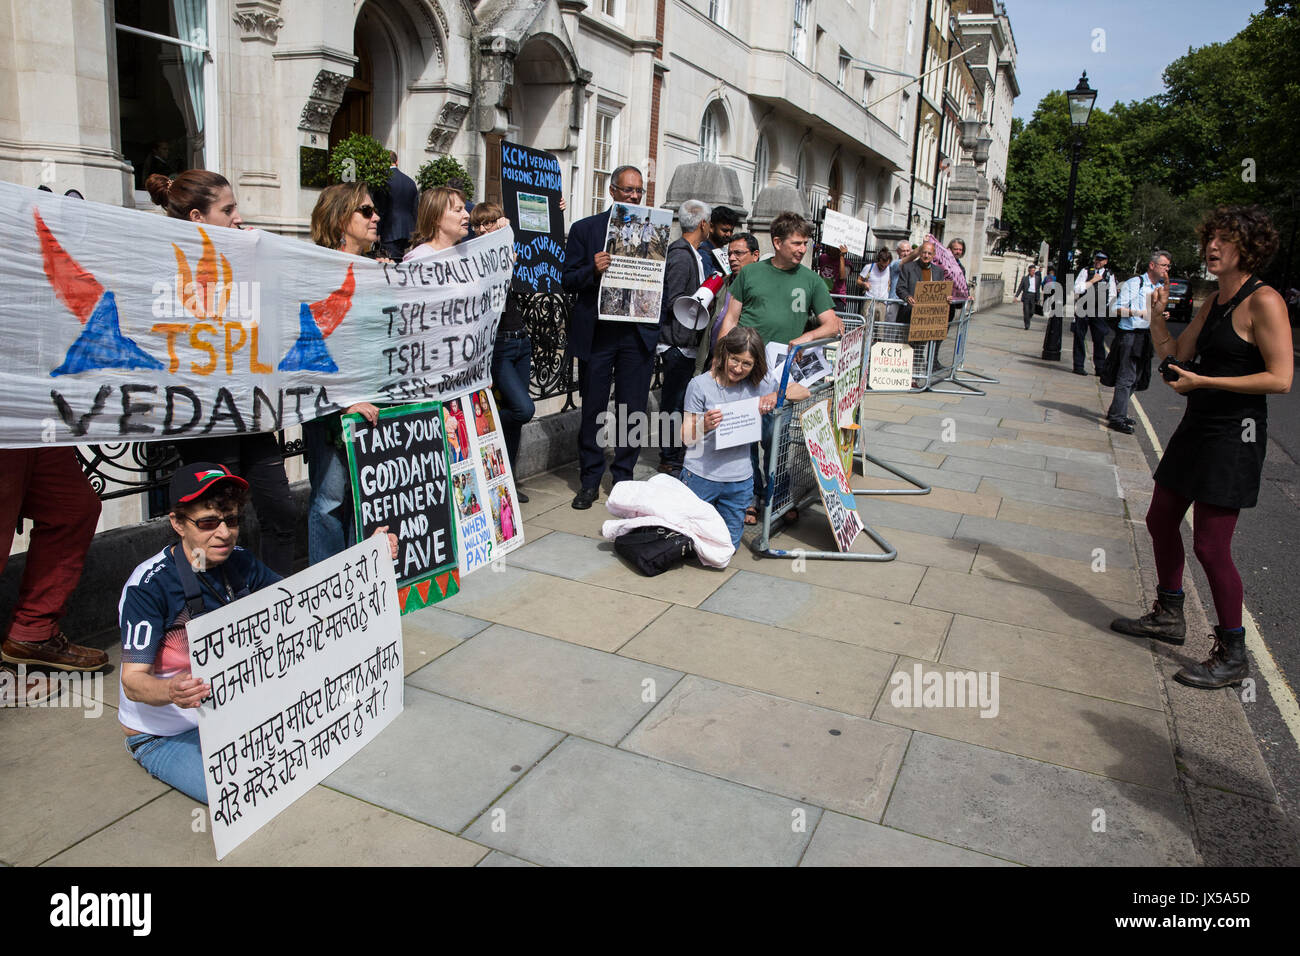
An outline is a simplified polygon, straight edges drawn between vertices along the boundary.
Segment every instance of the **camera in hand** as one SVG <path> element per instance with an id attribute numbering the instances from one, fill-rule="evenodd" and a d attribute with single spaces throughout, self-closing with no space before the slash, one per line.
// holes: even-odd
<path id="1" fill-rule="evenodd" d="M 1199 366 L 1195 361 L 1181 362 L 1171 356 L 1167 356 L 1161 363 L 1158 369 L 1164 380 L 1172 382 L 1177 380 L 1179 376 L 1174 370 L 1176 368 L 1192 374 L 1199 374 Z"/>

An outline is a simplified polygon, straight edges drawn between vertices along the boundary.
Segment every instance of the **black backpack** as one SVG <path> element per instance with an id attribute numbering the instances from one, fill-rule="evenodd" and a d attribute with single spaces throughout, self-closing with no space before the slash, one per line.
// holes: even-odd
<path id="1" fill-rule="evenodd" d="M 693 540 L 688 536 L 667 527 L 657 525 L 637 527 L 617 537 L 614 542 L 615 551 L 626 560 L 640 573 L 646 576 L 655 576 L 680 563 L 695 552 Z"/>

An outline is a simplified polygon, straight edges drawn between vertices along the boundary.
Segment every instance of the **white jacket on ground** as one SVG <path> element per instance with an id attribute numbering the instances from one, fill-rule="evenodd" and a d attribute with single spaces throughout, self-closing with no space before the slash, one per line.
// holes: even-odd
<path id="1" fill-rule="evenodd" d="M 627 531 L 644 526 L 662 525 L 687 535 L 693 540 L 698 558 L 706 566 L 722 568 L 727 566 L 734 552 L 726 524 L 713 506 L 704 502 L 679 480 L 667 474 L 656 474 L 646 481 L 622 481 L 615 484 L 605 506 L 616 519 L 604 521 L 602 535 L 611 541 Z"/>

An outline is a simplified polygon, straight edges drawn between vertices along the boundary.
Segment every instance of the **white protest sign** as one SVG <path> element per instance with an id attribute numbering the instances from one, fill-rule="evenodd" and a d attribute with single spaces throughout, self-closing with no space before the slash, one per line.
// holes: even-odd
<path id="1" fill-rule="evenodd" d="M 838 452 L 838 445 L 828 412 L 830 400 L 812 405 L 800 417 L 801 428 L 827 515 L 838 548 L 842 553 L 851 550 L 854 541 L 864 528 Z"/>
<path id="2" fill-rule="evenodd" d="M 870 353 L 868 383 L 870 388 L 877 391 L 908 390 L 912 388 L 913 366 L 913 350 L 911 346 L 899 343 L 878 342 L 872 345 Z"/>
<path id="3" fill-rule="evenodd" d="M 192 674 L 210 684 L 213 692 L 198 710 L 199 730 L 217 859 L 222 858 L 361 749 L 402 711 L 404 669 L 396 582 L 386 537 L 372 537 L 329 559 L 187 624 Z"/>
<path id="4" fill-rule="evenodd" d="M 495 331 L 511 278 L 512 230 L 502 229 L 416 261 L 387 265 L 264 231 L 214 227 L 0 183 L 0 223 L 7 240 L 0 271 L 0 412 L 0 447 L 174 440 L 284 429 L 361 402 L 398 403 L 445 398 L 488 386 Z"/>
<path id="5" fill-rule="evenodd" d="M 844 333 L 835 356 L 835 402 L 837 423 L 840 428 L 850 428 L 855 424 L 854 419 L 864 388 L 862 373 L 864 358 L 865 330 L 860 325 Z"/>
<path id="6" fill-rule="evenodd" d="M 843 246 L 847 248 L 849 254 L 860 257 L 864 253 L 868 238 L 868 223 L 827 208 L 822 226 L 821 244 L 837 249 Z"/>
<path id="7" fill-rule="evenodd" d="M 459 454 L 453 448 L 451 472 L 460 550 L 460 572 L 462 576 L 493 562 L 524 544 L 522 516 L 517 506 L 517 493 L 494 398 L 488 389 L 448 402 L 445 414 L 449 436 L 454 423 L 469 441 Z"/>
<path id="8" fill-rule="evenodd" d="M 759 398 L 755 398 L 728 403 L 718 406 L 723 413 L 723 418 L 716 430 L 715 448 L 722 449 L 758 442 L 761 438 L 761 416 L 759 410 Z"/>

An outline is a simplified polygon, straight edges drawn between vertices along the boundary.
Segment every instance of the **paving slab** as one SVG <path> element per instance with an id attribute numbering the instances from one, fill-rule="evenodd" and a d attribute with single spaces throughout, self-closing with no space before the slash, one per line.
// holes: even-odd
<path id="1" fill-rule="evenodd" d="M 636 571 L 615 553 L 613 542 L 602 540 L 596 543 L 592 538 L 556 531 L 536 542 L 531 542 L 507 557 L 514 566 L 562 577 L 587 584 L 643 596 L 664 602 L 697 606 L 735 573 L 731 568 L 720 569 L 703 567 L 695 560 L 686 561 L 657 576 L 647 577 Z"/>
<path id="2" fill-rule="evenodd" d="M 425 691 L 408 683 L 405 689 L 405 708 L 401 715 L 362 750 L 327 778 L 324 785 L 376 805 L 454 833 L 468 825 L 496 796 L 512 784 L 563 738 L 564 734 Z"/>
<path id="3" fill-rule="evenodd" d="M 536 867 L 536 864 L 514 857 L 496 850 L 492 850 L 476 866 L 481 867 Z"/>
<path id="4" fill-rule="evenodd" d="M 1107 567 L 1133 568 L 1134 560 L 1131 540 L 1098 532 L 1086 533 L 1036 527 L 1031 525 L 973 515 L 965 515 L 961 519 L 954 536 L 959 538 L 1011 549 L 1049 555 L 1076 561 L 1092 561 L 1097 559 L 1096 549 L 1103 549 Z"/>
<path id="5" fill-rule="evenodd" d="M 903 497 L 859 496 L 856 500 L 857 510 L 865 523 L 878 528 L 882 526 L 942 537 L 952 537 L 961 515 L 939 509 L 916 507 L 908 501 L 911 496 Z"/>
<path id="6" fill-rule="evenodd" d="M 431 692 L 614 746 L 682 678 L 682 673 L 495 624 L 466 644 L 421 671 L 410 683 Z"/>
<path id="7" fill-rule="evenodd" d="M 1081 533 L 1099 533 L 1121 540 L 1131 533 L 1131 526 L 1126 518 L 1119 516 L 1091 514 L 1070 509 L 1055 508 L 1008 498 L 1003 498 L 996 516 L 998 520 L 1031 525 L 1041 528 Z"/>
<path id="8" fill-rule="evenodd" d="M 1199 863 L 1190 835 L 1191 829 L 1181 794 L 1152 789 L 960 742 L 922 734 L 914 735 L 883 821 L 885 825 L 1020 863 L 1047 866 L 1190 866 Z"/>
<path id="9" fill-rule="evenodd" d="M 935 659 L 952 617 L 903 603 L 827 589 L 805 582 L 778 579 L 741 571 L 700 606 L 702 610 L 771 625 L 892 653 Z"/>
<path id="10" fill-rule="evenodd" d="M 1197 826 L 1201 852 L 1206 866 L 1225 867 L 1300 867 L 1300 836 L 1293 823 L 1276 803 L 1191 783 L 1188 787 L 1188 797 Z"/>
<path id="11" fill-rule="evenodd" d="M 1065 634 L 1110 634 L 1109 623 L 1117 616 L 1137 616 L 1140 606 L 1101 602 L 1090 594 L 1063 590 L 1041 590 L 977 575 L 961 574 L 930 567 L 913 601 L 917 605 L 1004 623 L 1049 630 Z"/>
<path id="12" fill-rule="evenodd" d="M 407 677 L 470 637 L 489 626 L 489 622 L 448 611 L 438 607 L 430 607 L 409 615 L 403 616 L 401 620 L 402 627 L 404 662 L 404 673 Z M 478 573 L 494 573 L 486 570 Z"/>
<path id="13" fill-rule="evenodd" d="M 981 476 L 964 474 L 943 470 L 939 467 L 944 457 L 938 454 L 909 452 L 912 456 L 924 454 L 931 459 L 937 459 L 933 465 L 907 464 L 892 454 L 875 456 L 894 465 L 934 488 L 970 492 L 975 492 L 981 481 Z M 853 481 L 854 486 L 906 488 L 908 484 L 879 466 L 868 463 L 864 478 Z M 929 496 L 918 495 L 916 503 Z M 859 467 L 858 474 L 863 473 Z"/>
<path id="14" fill-rule="evenodd" d="M 619 651 L 620 655 L 727 683 L 864 717 L 869 716 L 893 668 L 896 656 L 855 645 L 683 607 L 674 607 Z"/>
<path id="15" fill-rule="evenodd" d="M 976 701 L 974 678 L 949 702 L 936 693 L 934 706 L 923 706 L 912 692 L 932 672 L 945 682 L 954 674 L 958 685 L 970 668 L 947 664 L 937 665 L 902 658 L 872 717 L 879 721 L 1135 783 L 1154 789 L 1176 791 L 1177 771 L 1163 711 L 999 676 L 994 685 L 991 673 L 983 673 L 991 701 L 986 708 L 984 697 Z M 909 693 L 900 695 L 895 679 Z"/>
<path id="16" fill-rule="evenodd" d="M 1069 635 L 1027 627 L 1019 627 L 956 614 L 939 660 L 945 664 L 978 671 L 998 671 L 1004 679 L 1010 678 L 1158 710 L 1164 709 L 1156 672 L 1147 644 L 1097 632 L 1095 636 Z"/>
<path id="17" fill-rule="evenodd" d="M 939 867 L 1016 866 L 1014 863 L 874 823 L 828 811 L 823 816 L 800 863 L 801 867 Z"/>
<path id="18" fill-rule="evenodd" d="M 1025 502 L 1030 502 L 1055 507 L 1071 508 L 1094 514 L 1121 516 L 1126 514 L 1125 502 L 1113 496 L 1105 496 L 1057 488 L 1034 482 L 1022 482 L 1000 478 L 986 478 L 980 485 L 979 492 Z"/>
<path id="19" fill-rule="evenodd" d="M 934 436 L 929 434 L 925 436 L 902 435 L 881 430 L 867 428 L 868 423 L 864 423 L 862 441 L 865 448 L 875 456 L 891 461 L 896 453 L 893 449 L 923 452 L 934 441 Z"/>
<path id="20" fill-rule="evenodd" d="M 15 866 L 36 865 L 170 790 L 140 767 L 125 750 L 125 739 L 115 709 L 105 707 L 98 718 L 86 718 L 91 708 L 0 708 L 0 804 L 7 808 L 0 820 L 0 860 Z"/>
<path id="21" fill-rule="evenodd" d="M 1102 475 L 1092 474 L 1074 474 L 1068 463 L 1057 472 L 1057 487 L 1066 490 L 1088 493 L 1104 497 L 1120 497 L 1116 475 L 1113 469 L 1109 474 Z"/>
<path id="22" fill-rule="evenodd" d="M 508 567 L 502 572 L 478 572 L 472 582 L 474 586 L 443 602 L 442 607 L 455 612 L 604 650 L 614 650 L 670 606 L 663 602 L 515 567 Z"/>
<path id="23" fill-rule="evenodd" d="M 1054 486 L 1056 476 L 1054 472 L 1003 464 L 993 461 L 962 458 L 950 455 L 939 468 L 945 470 L 974 475 L 984 478 L 997 478 L 1050 487 Z"/>
<path id="24" fill-rule="evenodd" d="M 937 469 L 945 456 L 941 454 L 916 450 L 906 447 L 885 444 L 881 445 L 868 441 L 867 446 L 868 453 L 893 465 L 902 467 L 906 471 L 913 471 L 911 466 Z M 855 462 L 855 470 L 861 473 L 861 462 Z"/>
<path id="25" fill-rule="evenodd" d="M 872 820 L 880 820 L 910 735 L 900 728 L 689 675 L 628 735 L 621 748 L 773 793 Z"/>
<path id="26" fill-rule="evenodd" d="M 821 813 L 818 808 L 581 739 L 568 738 L 465 832 L 469 839 L 543 865 L 610 866 L 792 866 L 798 862 Z"/>
<path id="27" fill-rule="evenodd" d="M 604 522 L 611 517 L 605 505 L 606 497 L 603 493 L 601 498 L 596 501 L 591 508 L 583 510 L 574 510 L 568 500 L 532 518 L 532 524 L 547 529 L 569 533 L 604 541 L 601 531 Z"/>
<path id="28" fill-rule="evenodd" d="M 1107 466 L 1113 463 L 1112 453 L 1108 442 L 1104 440 L 1071 439 L 1069 444 L 1056 440 L 1037 441 L 1026 438 L 1024 439 L 996 439 L 991 446 L 996 449 L 1000 447 L 1020 451 L 1027 454 L 1041 455 L 1047 458 L 1062 459 L 1069 461 L 1078 461 Z"/>
<path id="29" fill-rule="evenodd" d="M 1046 456 L 1026 453 L 1001 447 L 978 447 L 964 446 L 957 443 L 938 441 L 927 450 L 966 460 L 992 462 L 1020 469 L 1045 470 Z"/>
<path id="30" fill-rule="evenodd" d="M 1094 570 L 1094 564 L 990 545 L 981 545 L 971 569 L 972 573 L 1037 588 L 1089 594 L 1103 602 L 1114 602 L 1128 606 L 1138 604 L 1142 601 L 1136 569 L 1108 566 L 1103 570 Z"/>
<path id="31" fill-rule="evenodd" d="M 911 531 L 883 523 L 877 528 L 898 551 L 899 555 L 898 561 L 905 561 L 911 564 L 928 567 L 940 567 L 954 571 L 965 572 L 971 568 L 980 545 L 976 542 L 960 541 L 949 537 Z"/>
<path id="32" fill-rule="evenodd" d="M 218 863 L 210 832 L 193 832 L 195 802 L 173 790 L 55 857 L 46 865 L 87 867 L 110 866 L 260 867 L 318 866 L 472 866 L 487 855 L 487 848 L 319 785 L 302 796 Z"/>
<path id="33" fill-rule="evenodd" d="M 807 559 L 801 563 L 793 560 L 760 557 L 743 546 L 733 559 L 730 568 L 795 581 L 805 582 L 828 588 L 905 603 L 909 603 L 925 572 L 923 565 L 897 560 L 880 563 L 864 563 L 847 561 Z M 797 532 L 781 536 L 780 545 L 787 548 L 801 546 L 813 551 L 825 547 L 821 540 L 815 543 L 805 539 L 816 535 L 801 535 Z M 862 535 L 855 544 L 854 552 L 866 553 L 878 550 L 869 537 Z"/>

